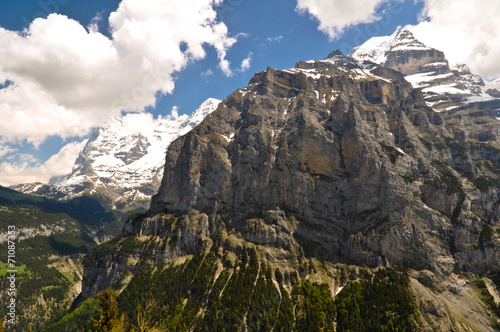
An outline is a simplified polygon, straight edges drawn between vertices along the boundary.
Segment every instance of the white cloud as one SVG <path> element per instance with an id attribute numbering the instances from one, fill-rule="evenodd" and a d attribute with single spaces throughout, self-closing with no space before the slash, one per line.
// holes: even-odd
<path id="1" fill-rule="evenodd" d="M 178 106 L 174 106 L 171 111 L 171 115 L 170 113 L 171 118 L 175 120 L 176 119 L 179 117 L 178 110 Z"/>
<path id="2" fill-rule="evenodd" d="M 227 60 L 224 58 L 225 56 L 225 53 L 223 57 L 219 59 L 220 61 L 218 66 L 227 77 L 231 77 L 233 74 L 231 68 L 231 63 Z"/>
<path id="3" fill-rule="evenodd" d="M 151 131 L 155 126 L 155 121 L 151 113 L 131 113 L 125 115 L 122 119 L 122 126 L 121 130 L 122 134 L 130 136 L 138 133 L 146 137 L 150 135 Z"/>
<path id="4" fill-rule="evenodd" d="M 376 21 L 381 18 L 376 15 L 376 10 L 380 5 L 389 0 L 297 0 L 297 6 L 296 8 L 299 13 L 308 13 L 313 17 L 319 21 L 319 30 L 327 34 L 331 39 L 338 38 L 346 28 L 362 23 L 368 23 Z"/>
<path id="5" fill-rule="evenodd" d="M 207 78 L 213 75 L 215 73 L 210 69 L 207 70 L 201 73 L 201 76 L 205 78 Z"/>
<path id="6" fill-rule="evenodd" d="M 83 148 L 87 141 L 86 139 L 82 142 L 73 142 L 66 145 L 55 155 L 54 155 L 44 163 L 32 166 L 34 165 L 31 164 L 37 160 L 31 155 L 26 154 L 21 156 L 22 157 L 20 163 L 14 163 L 4 162 L 0 164 L 0 172 L 1 176 L 0 181 L 0 185 L 7 186 L 23 183 L 29 183 L 38 182 L 47 183 L 51 177 L 65 175 L 71 172 L 73 166 L 78 155 Z"/>
<path id="7" fill-rule="evenodd" d="M 231 75 L 230 63 L 226 58 L 227 51 L 237 40 L 229 37 L 226 25 L 218 21 L 214 6 L 220 4 L 223 0 L 199 0 L 195 1 L 173 0 L 123 0 L 116 11 L 109 16 L 112 38 L 100 34 L 97 27 L 98 15 L 87 29 L 78 22 L 62 15 L 54 14 L 34 20 L 29 27 L 21 33 L 0 28 L 0 84 L 8 80 L 15 83 L 0 90 L 0 132 L 4 139 L 10 141 L 26 141 L 38 145 L 49 135 L 58 135 L 64 138 L 86 134 L 91 128 L 114 116 L 119 115 L 121 110 L 130 111 L 143 111 L 145 107 L 155 105 L 157 92 L 171 93 L 175 87 L 172 75 L 182 70 L 190 63 L 205 57 L 205 46 L 215 47 L 219 60 L 219 66 L 226 75 Z"/>
<path id="8" fill-rule="evenodd" d="M 1 158 L 12 152 L 16 151 L 7 145 L 0 142 L 0 143 L 0 158 Z"/>
<path id="9" fill-rule="evenodd" d="M 90 25 L 89 23 L 88 30 L 91 32 L 98 32 L 99 30 L 99 24 L 103 19 L 103 11 L 102 11 L 98 13 L 91 19 Z"/>
<path id="10" fill-rule="evenodd" d="M 240 71 L 243 72 L 247 72 L 251 65 L 251 62 L 253 54 L 252 52 L 249 52 L 248 56 L 242 62 L 240 67 Z"/>
<path id="11" fill-rule="evenodd" d="M 443 51 L 451 62 L 464 62 L 468 64 L 472 71 L 487 79 L 500 77 L 500 27 L 498 20 L 500 13 L 500 2 L 487 0 L 425 0 L 425 6 L 422 18 L 422 22 L 415 26 L 409 27 L 417 39 L 430 46 Z"/>
<path id="12" fill-rule="evenodd" d="M 243 38 L 247 38 L 251 35 L 249 33 L 241 32 L 239 33 L 234 37 L 238 39 Z"/>
<path id="13" fill-rule="evenodd" d="M 266 40 L 268 42 L 278 42 L 278 43 L 282 41 L 283 37 L 281 34 L 280 36 L 274 37 L 267 37 Z"/>

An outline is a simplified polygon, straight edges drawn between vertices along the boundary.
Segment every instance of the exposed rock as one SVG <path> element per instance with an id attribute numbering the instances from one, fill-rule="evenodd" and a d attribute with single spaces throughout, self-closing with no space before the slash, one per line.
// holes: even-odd
<path id="1" fill-rule="evenodd" d="M 484 273 L 500 266 L 498 235 L 487 228 L 500 224 L 499 190 L 495 184 L 500 166 L 499 122 L 493 112 L 467 107 L 438 113 L 426 105 L 422 91 L 414 88 L 399 72 L 370 63 L 360 63 L 351 58 L 335 53 L 325 60 L 298 62 L 295 68 L 287 70 L 268 69 L 254 75 L 248 86 L 232 93 L 197 127 L 171 144 L 167 152 L 163 179 L 158 194 L 153 197 L 149 213 L 129 220 L 125 226 L 122 237 L 109 244 L 111 254 L 94 253 L 93 260 L 85 270 L 83 294 L 85 299 L 110 284 L 125 286 L 128 275 L 145 265 L 170 262 L 193 254 L 216 242 L 222 249 L 235 251 L 244 246 L 255 246 L 274 260 L 295 266 L 303 259 L 313 259 L 330 264 L 342 263 L 373 267 L 392 265 L 404 265 L 418 271 L 419 292 L 428 293 L 423 285 L 444 292 L 453 273 Z M 422 315 L 430 315 L 441 321 L 450 316 L 437 305 L 422 305 Z M 446 303 L 465 295 L 457 291 Z M 127 252 L 128 241 L 139 241 Z M 479 316 L 473 322 L 482 325 Z"/>
<path id="2" fill-rule="evenodd" d="M 470 182 L 474 176 L 494 171 L 480 166 L 481 159 L 476 159 L 477 147 L 474 142 L 481 133 L 493 152 L 498 144 L 498 132 L 477 124 L 498 122 L 492 113 L 470 109 L 438 114 L 423 104 L 421 94 L 405 81 L 400 73 L 372 65 L 364 65 L 339 54 L 322 61 L 298 62 L 295 69 L 282 71 L 269 68 L 253 76 L 248 87 L 235 92 L 219 105 L 219 109 L 190 133 L 172 143 L 167 153 L 164 177 L 159 192 L 152 201 L 151 210 L 154 214 L 163 211 L 180 215 L 192 210 L 220 215 L 229 230 L 239 232 L 248 241 L 265 244 L 277 241 L 286 247 L 289 242 L 277 239 L 277 229 L 267 216 L 269 211 L 281 211 L 286 218 L 294 217 L 299 221 L 292 234 L 301 242 L 314 243 L 328 253 L 328 260 L 372 266 L 391 264 L 408 265 L 416 269 L 427 269 L 444 276 L 454 271 L 486 272 L 489 267 L 500 266 L 494 248 L 471 249 L 478 238 L 462 231 L 462 224 L 466 222 L 465 212 L 478 194 Z M 479 217 L 479 224 L 492 223 L 487 207 Z M 481 198 L 492 205 L 497 193 L 496 189 L 491 196 Z M 248 221 L 258 217 L 266 224 Z M 469 226 L 470 232 L 477 231 L 477 227 Z"/>

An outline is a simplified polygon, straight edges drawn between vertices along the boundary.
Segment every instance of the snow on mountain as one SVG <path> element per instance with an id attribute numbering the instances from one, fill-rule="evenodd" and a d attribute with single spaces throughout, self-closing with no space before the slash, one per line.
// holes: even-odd
<path id="1" fill-rule="evenodd" d="M 354 80 L 377 79 L 385 81 L 390 81 L 383 77 L 379 76 L 372 72 L 377 66 L 371 63 L 363 63 L 351 57 L 345 56 L 339 51 L 334 51 L 328 55 L 328 57 L 321 61 L 315 60 L 306 61 L 303 63 L 312 64 L 319 63 L 321 62 L 334 63 L 338 65 L 338 70 L 344 71 L 346 73 Z M 325 75 L 322 71 L 315 68 L 306 69 L 298 67 L 286 70 L 284 72 L 301 72 L 314 79 L 317 79 L 322 76 L 330 77 L 329 75 Z M 317 90 L 316 94 L 320 94 Z"/>
<path id="2" fill-rule="evenodd" d="M 96 195 L 106 200 L 115 208 L 119 209 L 141 207 L 147 207 L 152 195 L 156 193 L 162 177 L 166 150 L 172 141 L 188 132 L 192 129 L 217 108 L 220 100 L 209 98 L 197 110 L 190 115 L 171 115 L 154 119 L 151 114 L 129 114 L 115 118 L 95 130 L 79 155 L 71 173 L 64 177 L 51 180 L 51 187 L 45 186 L 28 184 L 16 189 L 29 193 L 37 194 L 37 190 L 43 187 L 44 192 L 39 194 L 46 196 L 68 199 L 85 194 Z"/>
<path id="3" fill-rule="evenodd" d="M 500 81 L 495 84 L 485 84 L 481 77 L 472 73 L 466 64 L 454 64 L 450 66 L 443 52 L 429 47 L 417 40 L 410 31 L 399 29 L 390 36 L 372 38 L 360 46 L 353 49 L 350 56 L 361 62 L 370 61 L 401 72 L 405 75 L 406 80 L 410 82 L 416 88 L 422 88 L 426 102 L 437 111 L 447 110 L 458 107 L 457 103 L 473 104 L 477 107 L 496 110 L 500 109 L 500 86 Z"/>
<path id="4" fill-rule="evenodd" d="M 497 78 L 496 80 L 489 82 L 488 81 L 485 85 L 485 89 L 489 95 L 499 98 L 500 98 L 500 78 Z"/>
<path id="5" fill-rule="evenodd" d="M 384 64 L 388 59 L 389 52 L 420 51 L 430 51 L 432 49 L 415 39 L 409 30 L 399 30 L 399 29 L 390 36 L 373 37 L 360 46 L 353 49 L 351 56 L 362 62 L 368 60 L 380 64 Z"/>

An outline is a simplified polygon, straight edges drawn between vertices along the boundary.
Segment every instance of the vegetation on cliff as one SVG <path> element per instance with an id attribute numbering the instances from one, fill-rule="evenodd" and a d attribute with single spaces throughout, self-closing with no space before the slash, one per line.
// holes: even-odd
<path id="1" fill-rule="evenodd" d="M 374 331 L 373 326 L 380 326 L 380 331 L 411 331 L 417 328 L 415 301 L 409 287 L 409 276 L 407 270 L 399 268 L 380 269 L 373 274 L 367 272 L 361 275 L 359 281 L 348 281 L 344 275 L 346 284 L 334 301 L 331 285 L 308 280 L 317 278 L 306 272 L 301 279 L 296 271 L 272 269 L 253 247 L 239 248 L 234 263 L 223 263 L 223 249 L 215 245 L 211 250 L 203 251 L 180 264 L 145 266 L 136 272 L 129 283 L 116 297 L 116 307 L 113 292 L 107 289 L 52 327 L 53 331 L 75 330 L 82 331 L 95 328 L 96 322 L 105 321 L 114 326 L 124 324 L 127 331 L 241 331 L 247 329 L 251 331 L 334 331 L 337 320 L 337 331 Z"/>

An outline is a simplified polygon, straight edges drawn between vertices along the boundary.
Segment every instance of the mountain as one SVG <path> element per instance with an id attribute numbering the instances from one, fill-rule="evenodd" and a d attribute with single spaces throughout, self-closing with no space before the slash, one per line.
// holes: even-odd
<path id="1" fill-rule="evenodd" d="M 405 79 L 411 83 L 414 87 L 423 89 L 424 97 L 428 105 L 436 110 L 450 110 L 456 108 L 463 107 L 463 103 L 484 109 L 500 110 L 500 90 L 498 85 L 486 84 L 480 76 L 472 73 L 466 64 L 456 64 L 450 65 L 443 52 L 429 47 L 417 40 L 409 30 L 399 29 L 392 36 L 376 37 L 370 39 L 362 45 L 353 49 L 350 56 L 361 62 L 368 61 L 399 71 L 405 75 Z"/>
<path id="2" fill-rule="evenodd" d="M 36 327 L 42 327 L 68 310 L 72 302 L 81 291 L 82 267 L 82 256 L 97 244 L 96 224 L 113 226 L 115 216 L 107 211 L 95 200 L 82 197 L 62 202 L 40 197 L 23 194 L 7 188 L 0 187 L 0 228 L 5 230 L 0 236 L 0 245 L 4 248 L 12 248 L 7 230 L 11 230 L 11 226 L 15 226 L 14 250 L 9 251 L 15 263 L 15 282 L 17 292 L 16 299 L 18 305 L 16 310 L 17 318 L 16 330 L 31 331 Z M 14 270 L 8 264 L 7 250 L 0 257 L 0 281 L 2 301 L 10 297 L 8 293 L 12 280 L 7 278 L 12 275 L 6 270 Z M 0 316 L 7 317 L 8 309 L 4 304 L 0 309 Z"/>
<path id="3" fill-rule="evenodd" d="M 232 93 L 202 123 L 170 144 L 158 193 L 153 198 L 149 212 L 129 218 L 120 236 L 93 249 L 85 259 L 80 310 L 63 319 L 53 330 L 88 322 L 92 300 L 107 287 L 115 288 L 119 309 L 132 326 L 187 331 L 243 330 L 288 331 L 326 331 L 369 330 L 419 330 L 492 331 L 497 328 L 499 311 L 494 299 L 500 264 L 500 176 L 500 122 L 494 112 L 469 105 L 451 110 L 431 108 L 427 92 L 404 80 L 429 62 L 444 62 L 443 54 L 412 42 L 404 73 L 371 62 L 362 62 L 334 51 L 324 60 L 299 61 L 291 70 L 268 69 L 255 74 L 247 86 Z"/>
<path id="4" fill-rule="evenodd" d="M 493 96 L 499 98 L 500 96 L 500 92 L 499 94 L 500 88 L 500 78 L 497 79 L 486 83 L 486 91 L 492 95 Z"/>
<path id="5" fill-rule="evenodd" d="M 84 195 L 99 197 L 106 205 L 118 210 L 132 210 L 136 208 L 147 209 L 152 196 L 158 189 L 163 170 L 165 152 L 169 144 L 178 137 L 183 135 L 193 128 L 215 109 L 220 101 L 210 97 L 197 110 L 190 115 L 161 117 L 154 120 L 144 122 L 144 117 L 132 114 L 125 116 L 117 117 L 94 131 L 76 160 L 72 172 L 66 176 L 51 179 L 50 184 L 28 184 L 11 187 L 24 193 L 35 194 L 47 197 L 67 200 Z M 146 128 L 143 124 L 150 126 Z"/>

